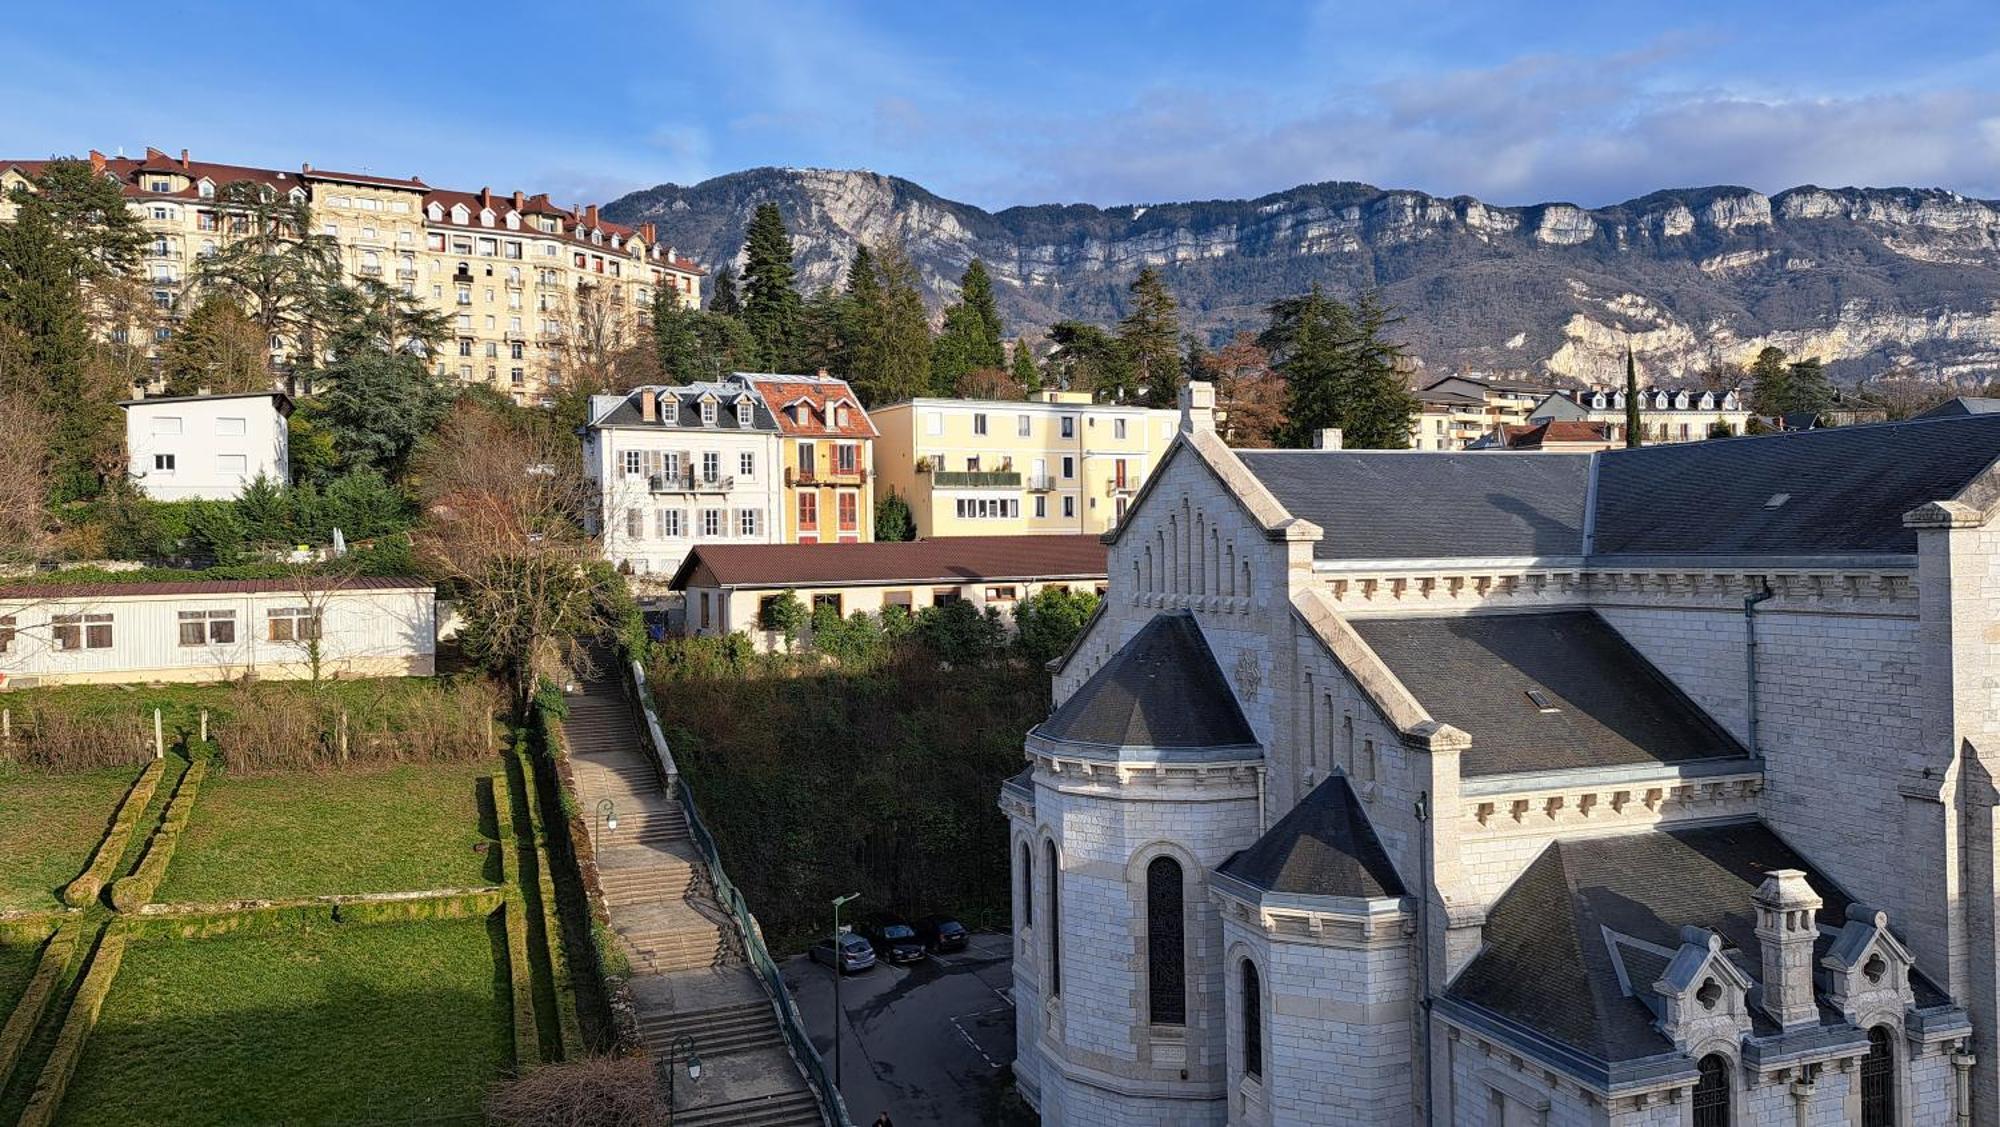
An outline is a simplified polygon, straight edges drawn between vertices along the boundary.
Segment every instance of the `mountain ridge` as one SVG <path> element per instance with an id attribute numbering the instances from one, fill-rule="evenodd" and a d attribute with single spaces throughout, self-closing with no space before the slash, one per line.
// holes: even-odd
<path id="1" fill-rule="evenodd" d="M 938 195 L 912 180 L 872 171 L 772 167 L 636 191 L 606 206 L 605 215 L 620 222 L 657 221 L 669 240 L 711 265 L 738 257 L 744 224 L 758 203 L 777 202 L 792 230 L 802 286 L 839 285 L 856 243 L 898 238 L 917 262 L 933 311 L 954 296 L 956 277 L 972 256 L 986 260 L 1011 329 L 1032 334 L 1065 317 L 1108 323 L 1124 313 L 1125 287 L 1143 265 L 1158 266 L 1181 303 L 1186 326 L 1213 339 L 1261 324 L 1264 305 L 1318 282 L 1339 293 L 1377 287 L 1406 318 L 1399 329 L 1420 361 L 1433 370 L 1482 370 L 1599 382 L 1618 378 L 1627 339 L 1655 377 L 1682 378 L 1719 361 L 1742 362 L 1766 344 L 1828 359 L 1837 375 L 1855 377 L 1900 367 L 1968 381 L 2000 369 L 2000 203 L 1936 188 L 1826 188 L 1806 184 L 1769 195 L 1730 185 L 1665 189 L 1595 209 L 1559 201 L 1514 206 L 1339 180 L 1306 184 L 1250 199 L 1114 205 L 1030 204 L 990 211 Z"/>

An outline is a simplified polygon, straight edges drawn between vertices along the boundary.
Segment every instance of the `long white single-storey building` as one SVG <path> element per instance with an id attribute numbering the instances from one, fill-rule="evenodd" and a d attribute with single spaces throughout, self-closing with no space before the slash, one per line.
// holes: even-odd
<path id="1" fill-rule="evenodd" d="M 69 683 L 182 682 L 224 681 L 247 676 L 278 679 L 431 675 L 435 668 L 436 632 L 435 590 L 428 581 L 411 578 L 362 578 L 358 579 L 177 581 L 112 584 L 17 583 L 0 585 L 0 689 Z"/>

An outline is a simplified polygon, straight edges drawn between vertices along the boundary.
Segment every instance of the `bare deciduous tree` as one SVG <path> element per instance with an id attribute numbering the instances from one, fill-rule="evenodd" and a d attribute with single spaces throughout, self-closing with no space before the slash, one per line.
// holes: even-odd
<path id="1" fill-rule="evenodd" d="M 0 569 L 16 568 L 34 563 L 45 552 L 49 537 L 49 518 L 44 503 L 48 485 L 45 461 L 45 436 L 48 428 L 31 401 L 24 396 L 0 395 Z"/>

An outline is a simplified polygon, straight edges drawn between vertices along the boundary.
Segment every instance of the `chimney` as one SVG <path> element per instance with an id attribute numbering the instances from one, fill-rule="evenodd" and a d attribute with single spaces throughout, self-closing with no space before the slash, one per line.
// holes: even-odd
<path id="1" fill-rule="evenodd" d="M 828 369 L 822 367 L 817 369 L 816 376 L 821 379 L 825 379 L 829 377 L 829 373 Z"/>
<path id="2" fill-rule="evenodd" d="M 656 423 L 659 419 L 657 394 L 653 389 L 643 388 L 638 391 L 641 417 L 643 423 Z"/>
<path id="3" fill-rule="evenodd" d="M 1762 1009 L 1786 1030 L 1819 1023 L 1819 1014 L 1814 989 L 1814 947 L 1819 934 L 1815 916 L 1822 903 L 1800 869 L 1771 870 L 1752 897 L 1756 920 L 1755 932 L 1762 950 Z"/>
<path id="4" fill-rule="evenodd" d="M 106 157 L 99 150 L 91 149 L 88 155 L 91 168 L 93 173 L 102 174 L 106 168 Z"/>
<path id="5" fill-rule="evenodd" d="M 640 237 L 643 242 L 650 244 L 654 241 L 656 230 L 655 225 L 651 222 L 644 222 L 639 225 L 637 230 Z"/>
<path id="6" fill-rule="evenodd" d="M 512 193 L 513 207 L 518 212 L 524 210 L 526 203 L 526 198 L 523 192 L 517 190 Z"/>
<path id="7" fill-rule="evenodd" d="M 181 149 L 180 163 L 185 170 L 190 167 L 190 151 L 186 148 Z"/>
<path id="8" fill-rule="evenodd" d="M 482 187 L 478 193 L 478 197 L 483 209 L 491 210 L 492 206 L 492 197 L 490 188 L 486 187 Z"/>
<path id="9" fill-rule="evenodd" d="M 1179 400 L 1182 432 L 1208 431 L 1212 433 L 1215 429 L 1215 385 L 1206 381 L 1190 381 L 1180 389 Z"/>
<path id="10" fill-rule="evenodd" d="M 584 212 L 586 225 L 593 228 L 599 226 L 599 209 L 597 204 L 591 204 L 586 207 Z"/>
<path id="11" fill-rule="evenodd" d="M 1343 450 L 1344 437 L 1342 428 L 1323 428 L 1314 433 L 1314 448 L 1322 450 Z"/>
<path id="12" fill-rule="evenodd" d="M 309 162 L 301 164 L 301 173 L 312 173 L 312 167 Z"/>

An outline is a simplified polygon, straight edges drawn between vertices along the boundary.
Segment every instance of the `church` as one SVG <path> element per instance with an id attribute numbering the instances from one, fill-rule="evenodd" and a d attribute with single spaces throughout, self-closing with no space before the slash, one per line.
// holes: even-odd
<path id="1" fill-rule="evenodd" d="M 1143 1124 L 1707 1127 L 1752 1123 L 1920 1127 L 2000 1123 L 2000 903 L 1994 758 L 2000 736 L 2000 415 L 1968 416 L 1582 454 L 1364 452 L 1231 450 L 1216 435 L 1212 386 L 1183 390 L 1180 433 L 1108 543 L 1110 588 L 1097 615 L 1053 669 L 1055 708 L 1024 740 L 1028 768 L 1001 787 L 1013 885 L 1017 1087 L 1050 1126 Z"/>

